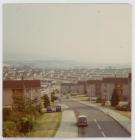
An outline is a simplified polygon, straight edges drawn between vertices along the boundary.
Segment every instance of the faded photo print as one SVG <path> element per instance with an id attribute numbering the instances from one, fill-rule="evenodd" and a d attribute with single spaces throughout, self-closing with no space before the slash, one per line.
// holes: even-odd
<path id="1" fill-rule="evenodd" d="M 3 137 L 34 137 L 73 138 L 86 137 L 90 138 L 103 137 L 131 137 L 131 104 L 132 95 L 131 91 L 132 75 L 132 48 L 132 5 L 126 4 L 84 3 L 80 4 L 74 3 L 62 3 L 52 4 L 46 3 L 42 4 L 34 3 L 24 3 L 15 4 L 3 4 L 3 66 L 3 107 L 2 105 L 3 120 L 2 129 L 3 133 Z"/>

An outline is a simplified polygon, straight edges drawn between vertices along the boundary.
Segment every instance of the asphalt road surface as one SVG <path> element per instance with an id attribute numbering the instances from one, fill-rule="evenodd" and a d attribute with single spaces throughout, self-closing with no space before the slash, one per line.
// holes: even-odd
<path id="1" fill-rule="evenodd" d="M 82 104 L 78 102 L 70 100 L 65 100 L 61 102 L 69 106 L 68 110 L 69 109 L 71 109 L 73 110 L 81 115 L 86 115 L 88 120 L 88 126 L 86 127 L 82 127 L 78 128 L 78 137 L 130 137 L 130 135 L 125 129 L 120 126 L 120 124 L 113 119 L 111 117 L 104 113 L 99 110 L 96 109 Z"/>

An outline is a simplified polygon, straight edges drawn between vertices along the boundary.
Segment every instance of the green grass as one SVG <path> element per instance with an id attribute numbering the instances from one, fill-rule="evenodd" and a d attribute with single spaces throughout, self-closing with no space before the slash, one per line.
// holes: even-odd
<path id="1" fill-rule="evenodd" d="M 131 119 L 131 112 L 127 111 L 123 111 L 115 110 L 115 111 L 128 118 Z"/>
<path id="2" fill-rule="evenodd" d="M 62 113 L 60 112 L 54 112 L 52 113 L 46 113 L 39 117 L 36 121 L 34 125 L 34 129 L 33 130 L 29 135 L 29 137 L 51 137 L 55 136 L 56 133 L 61 121 Z"/>
<path id="3" fill-rule="evenodd" d="M 72 96 L 72 98 L 82 101 L 88 101 L 89 99 L 89 97 L 85 95 L 75 95 L 77 96 Z"/>

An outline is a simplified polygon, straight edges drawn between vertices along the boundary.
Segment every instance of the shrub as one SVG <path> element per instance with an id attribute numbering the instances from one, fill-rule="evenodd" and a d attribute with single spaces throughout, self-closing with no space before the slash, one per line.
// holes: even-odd
<path id="1" fill-rule="evenodd" d="M 102 101 L 102 99 L 101 98 L 97 98 L 96 101 L 96 103 L 101 103 Z"/>
<path id="2" fill-rule="evenodd" d="M 48 96 L 48 95 L 45 94 L 43 97 L 44 101 L 44 107 L 47 108 L 45 107 L 50 106 L 50 100 Z"/>
<path id="3" fill-rule="evenodd" d="M 71 96 L 76 96 L 76 93 L 71 93 Z"/>
<path id="4" fill-rule="evenodd" d="M 53 102 L 58 99 L 56 95 L 55 97 L 55 92 L 52 92 L 51 95 L 51 102 Z"/>
<path id="5" fill-rule="evenodd" d="M 111 100 L 111 106 L 115 107 L 116 106 L 119 104 L 119 99 L 116 89 L 114 89 Z"/>
<path id="6" fill-rule="evenodd" d="M 41 112 L 41 104 L 35 105 L 34 103 L 32 106 L 31 101 L 30 103 L 29 101 L 25 103 L 25 107 L 24 107 L 23 111 L 13 111 L 5 109 L 3 109 L 3 118 L 4 120 L 3 127 L 4 125 L 3 130 L 3 136 L 6 137 L 22 136 L 26 136 L 28 133 L 29 132 L 32 130 L 34 121 L 38 116 L 39 118 L 39 116 Z"/>
<path id="7" fill-rule="evenodd" d="M 4 121 L 3 132 L 3 137 L 11 137 L 22 136 L 21 132 L 20 134 L 16 126 L 16 123 L 12 121 L 6 121 L 5 123 Z"/>
<path id="8" fill-rule="evenodd" d="M 11 121 L 8 121 L 4 122 L 4 124 L 3 129 L 16 130 L 16 126 L 15 122 Z"/>
<path id="9" fill-rule="evenodd" d="M 7 108 L 3 108 L 3 121 L 9 120 L 11 113 L 11 109 Z"/>
<path id="10" fill-rule="evenodd" d="M 27 117 L 22 117 L 19 122 L 18 127 L 19 131 L 25 134 L 31 131 L 33 127 L 33 120 L 31 118 Z"/>

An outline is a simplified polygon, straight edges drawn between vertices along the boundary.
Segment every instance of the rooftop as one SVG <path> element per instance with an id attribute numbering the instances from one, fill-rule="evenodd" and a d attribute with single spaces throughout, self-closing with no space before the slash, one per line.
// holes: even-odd
<path id="1" fill-rule="evenodd" d="M 103 78 L 103 82 L 106 83 L 123 83 L 127 84 L 128 82 L 128 78 L 124 78 L 114 77 L 110 77 L 106 78 Z"/>
<path id="2" fill-rule="evenodd" d="M 33 88 L 40 87 L 40 80 L 4 80 L 3 83 L 3 88 L 19 89 L 28 88 Z"/>

